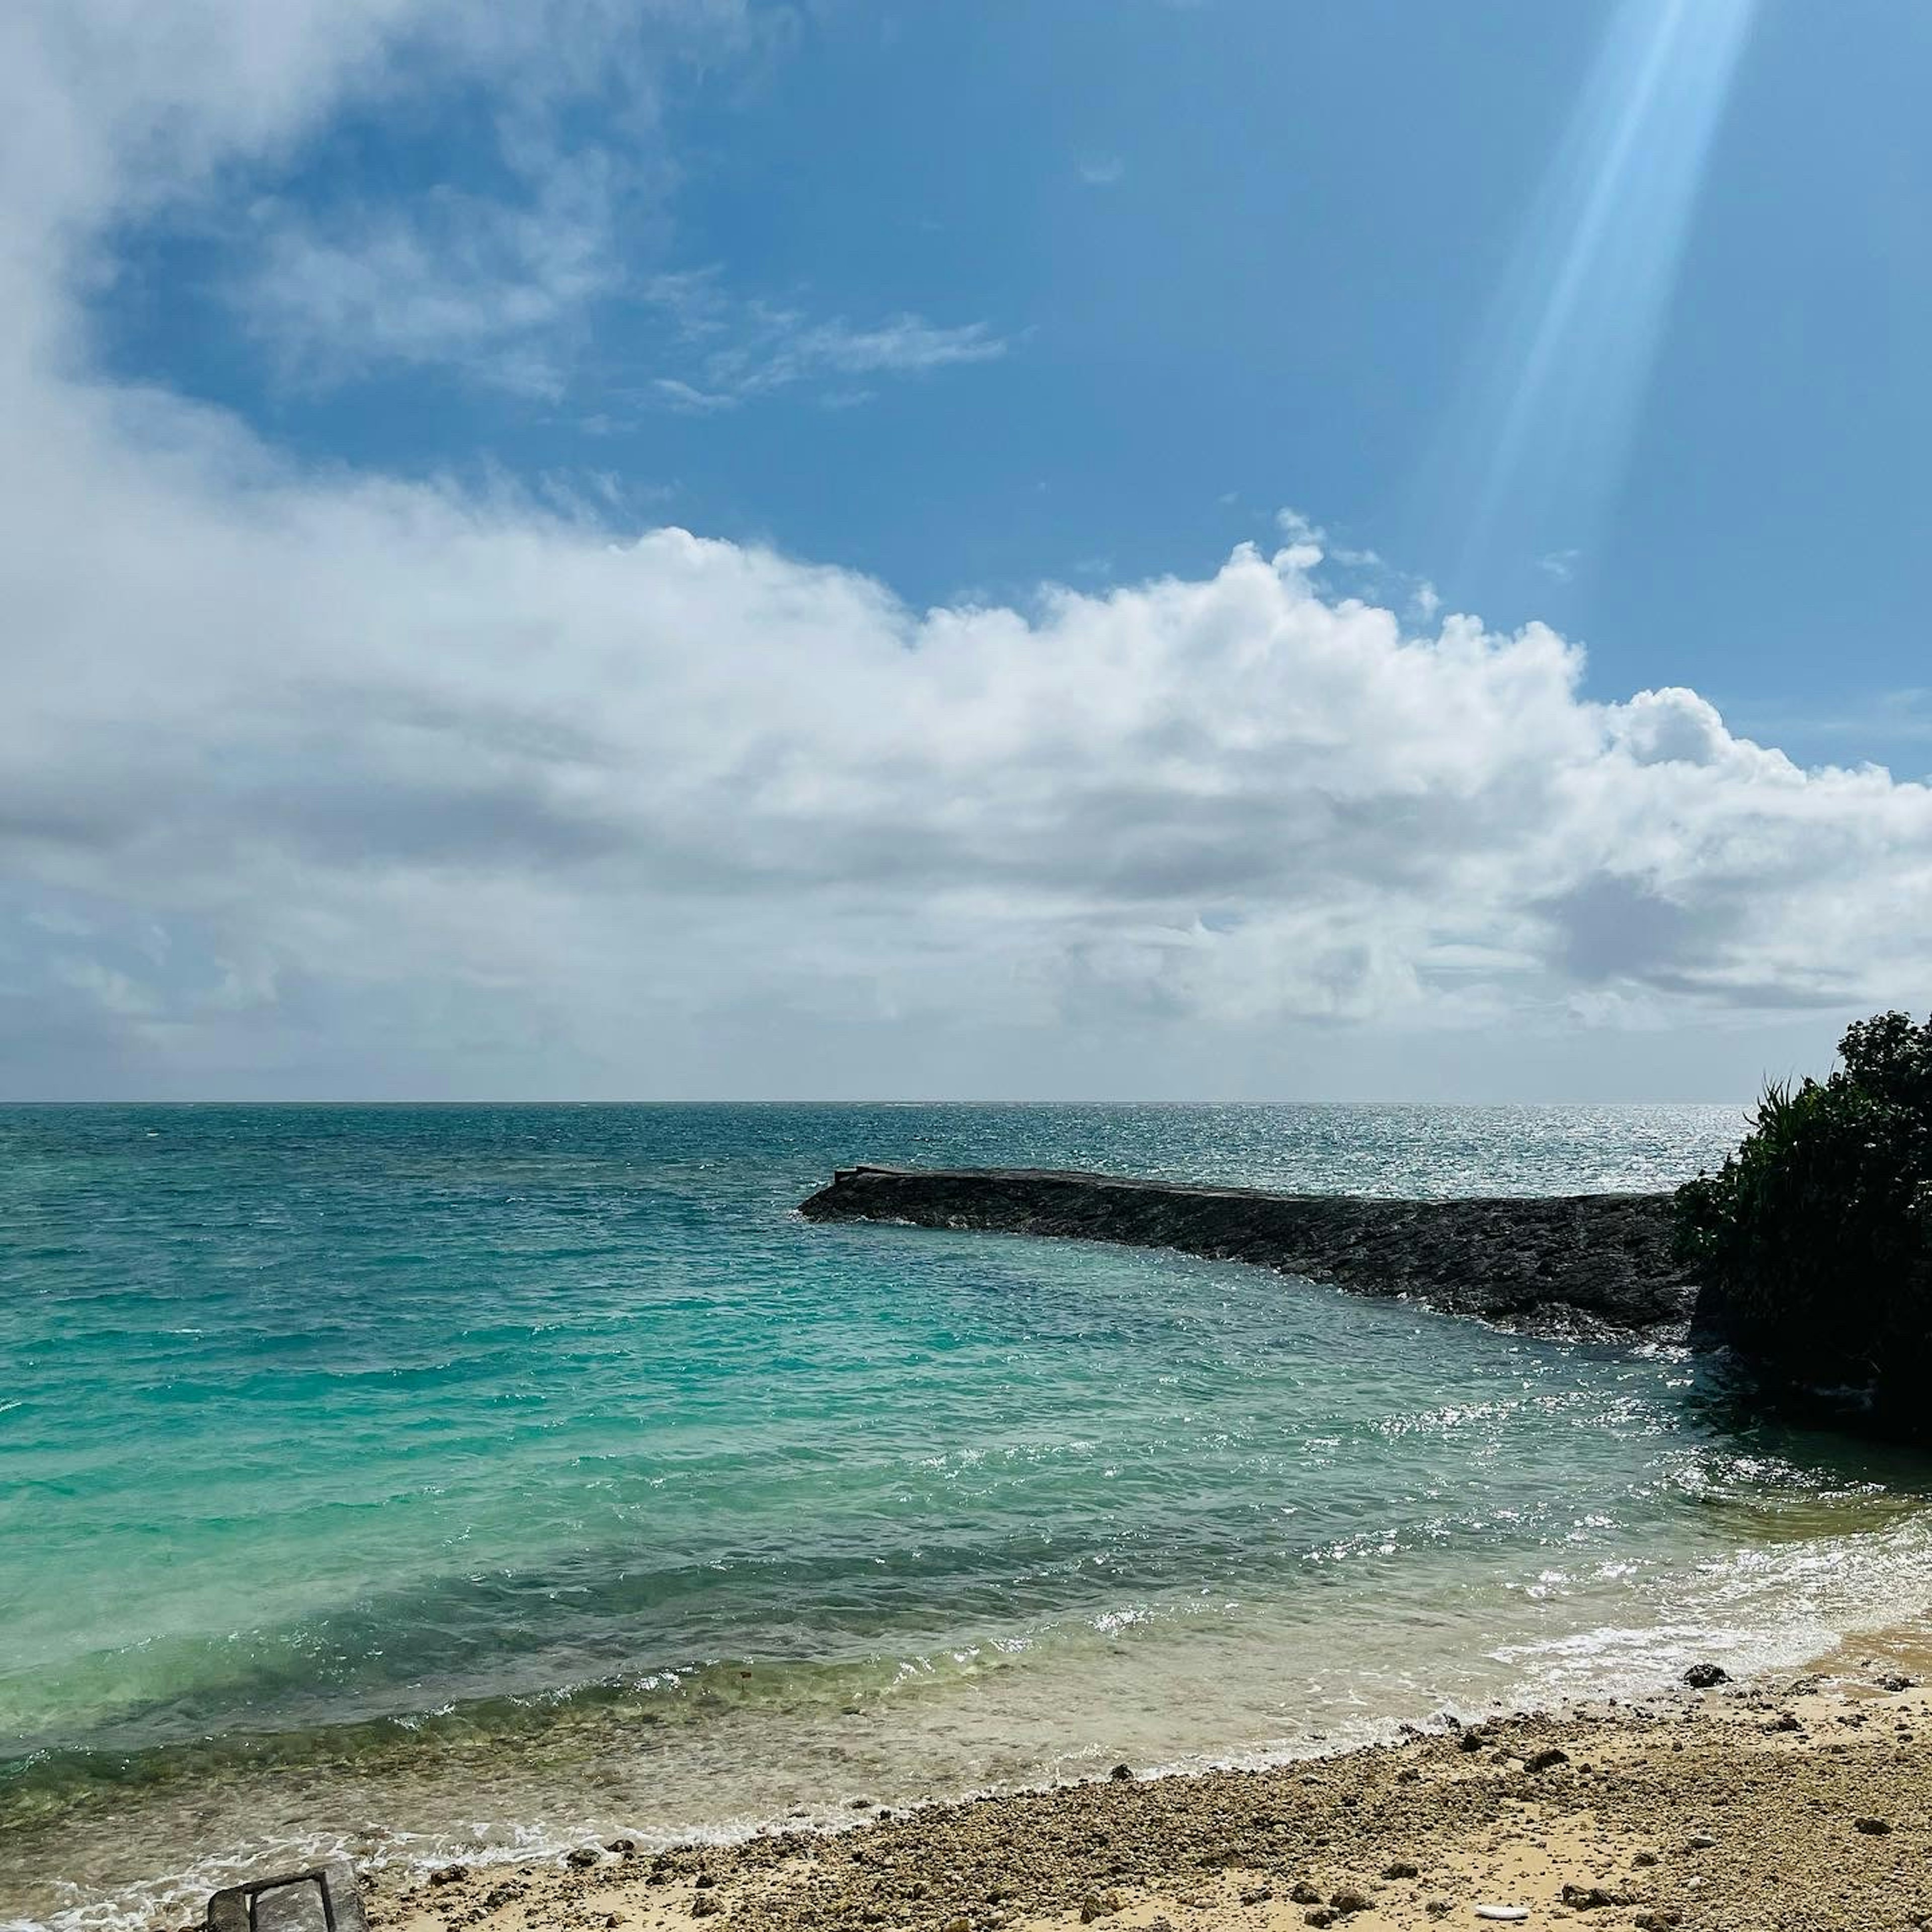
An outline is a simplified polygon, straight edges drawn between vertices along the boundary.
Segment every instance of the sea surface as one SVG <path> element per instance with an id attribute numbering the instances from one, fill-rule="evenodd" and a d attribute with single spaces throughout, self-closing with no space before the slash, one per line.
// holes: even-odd
<path id="1" fill-rule="evenodd" d="M 1540 1342 L 1259 1270 L 1096 1245 L 800 1221 L 794 1204 L 843 1162 L 1035 1163 L 1288 1188 L 1420 1195 L 1664 1188 L 1722 1156 L 1743 1124 L 1736 1108 L 1042 1106 L 206 1107 L 0 1109 L 0 1919 L 73 1928 L 183 1923 L 230 1874 L 341 1848 L 370 1864 L 512 1856 L 625 1830 L 647 1843 L 1106 1771 L 1258 1760 L 1369 1738 L 1449 1708 L 1645 1690 L 1705 1657 L 1741 1670 L 1799 1663 L 1846 1634 L 1917 1618 L 1932 1595 L 1932 1466 L 1900 1453 L 1750 1422 L 1711 1370 L 1676 1353 Z"/>

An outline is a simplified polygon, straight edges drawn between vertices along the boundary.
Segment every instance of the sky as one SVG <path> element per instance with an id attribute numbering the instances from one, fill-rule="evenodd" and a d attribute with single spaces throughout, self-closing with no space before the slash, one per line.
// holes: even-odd
<path id="1" fill-rule="evenodd" d="M 0 1099 L 929 1098 L 1748 1100 L 1765 1077 L 1822 1069 L 1847 1018 L 1932 1002 L 1932 649 L 1922 579 L 1932 505 L 1931 8 L 1822 0 L 16 0 L 0 40 Z"/>

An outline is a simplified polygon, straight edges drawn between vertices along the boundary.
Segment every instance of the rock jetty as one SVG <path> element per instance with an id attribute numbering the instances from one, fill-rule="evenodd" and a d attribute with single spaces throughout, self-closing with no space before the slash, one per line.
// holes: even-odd
<path id="1" fill-rule="evenodd" d="M 1170 1249 L 1202 1258 L 1238 1260 L 1376 1296 L 1403 1298 L 1522 1332 L 1568 1336 L 1680 1338 L 1689 1330 L 1696 1298 L 1696 1285 L 1672 1254 L 1671 1197 L 1666 1194 L 1417 1200 L 1295 1195 L 1038 1168 L 924 1170 L 864 1165 L 838 1170 L 832 1182 L 800 1205 L 812 1222 L 874 1222 L 1096 1240 Z"/>

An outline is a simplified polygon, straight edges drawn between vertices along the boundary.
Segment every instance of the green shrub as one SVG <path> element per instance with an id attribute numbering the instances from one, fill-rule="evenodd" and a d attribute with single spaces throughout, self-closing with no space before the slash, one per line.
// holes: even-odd
<path id="1" fill-rule="evenodd" d="M 1894 1011 L 1852 1025 L 1839 1045 L 1840 1065 L 1823 1083 L 1772 1084 L 1763 1095 L 1744 1141 L 1716 1174 L 1700 1174 L 1676 1196 L 1677 1245 L 1713 1297 L 1718 1326 L 1741 1348 L 1799 1385 L 1862 1388 L 1887 1424 L 1932 1433 L 1932 1390 L 1924 1379 L 1932 1364 L 1932 1018 L 1922 1025 Z"/>

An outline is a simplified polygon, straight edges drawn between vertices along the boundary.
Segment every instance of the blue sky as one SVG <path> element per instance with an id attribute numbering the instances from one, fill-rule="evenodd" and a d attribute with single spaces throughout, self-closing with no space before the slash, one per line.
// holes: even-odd
<path id="1" fill-rule="evenodd" d="M 1506 482 L 1492 529 L 1472 547 L 1462 468 L 1442 451 L 1501 432 L 1484 398 L 1522 358 L 1520 319 L 1502 312 L 1514 262 L 1531 264 L 1520 310 L 1555 272 L 1565 237 L 1537 233 L 1616 8 L 1497 0 L 1474 8 L 1062 0 L 1052 7 L 978 3 L 773 9 L 761 47 L 674 64 L 652 127 L 607 98 L 572 104 L 555 153 L 609 160 L 608 206 L 545 215 L 546 174 L 506 165 L 495 103 L 428 82 L 353 107 L 176 218 L 136 224 L 95 316 L 116 367 L 232 407 L 285 448 L 412 474 L 503 470 L 610 489 L 614 519 L 678 522 L 874 573 L 914 603 L 1022 596 L 1042 578 L 1077 584 L 1208 569 L 1288 503 L 1495 625 L 1544 617 L 1589 646 L 1592 691 L 1682 682 L 1798 757 L 1932 769 L 1921 554 L 1932 500 L 1922 454 L 1932 439 L 1932 129 L 1919 110 L 1932 55 L 1932 14 L 1892 4 L 1755 5 L 1700 166 L 1651 361 L 1627 386 L 1621 463 L 1589 440 Z M 346 238 L 442 196 L 583 223 L 586 289 L 561 290 L 538 326 L 487 343 L 302 341 L 240 295 L 260 273 L 263 230 L 298 224 Z M 920 317 L 934 366 L 820 368 L 732 406 L 678 412 L 655 382 L 706 380 L 686 316 L 653 291 L 685 277 L 723 334 L 754 334 L 758 308 L 860 332 Z M 1556 344 L 1556 392 L 1597 384 L 1609 345 L 1587 327 Z M 1617 188 L 1640 212 L 1678 156 L 1653 128 Z M 1628 293 L 1613 262 L 1585 267 L 1586 302 L 1613 310 Z M 554 388 L 521 392 L 514 364 L 540 356 Z"/>
<path id="2" fill-rule="evenodd" d="M 1744 1098 L 1766 1074 L 1824 1065 L 1843 1022 L 1932 984 L 1932 693 L 1922 595 L 1932 340 L 1932 12 L 1887 0 L 1471 0 L 1471 4 L 950 0 L 27 0 L 0 25 L 0 569 L 10 618 L 0 671 L 0 1096 Z"/>

